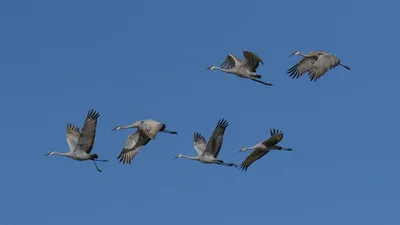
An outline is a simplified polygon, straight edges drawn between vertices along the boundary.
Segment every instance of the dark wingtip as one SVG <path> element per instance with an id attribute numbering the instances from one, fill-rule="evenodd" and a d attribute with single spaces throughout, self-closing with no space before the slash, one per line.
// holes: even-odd
<path id="1" fill-rule="evenodd" d="M 87 118 L 96 119 L 101 115 L 96 111 L 97 110 L 92 109 L 90 110 L 89 111 L 87 115 Z"/>
<path id="2" fill-rule="evenodd" d="M 228 121 L 223 118 L 219 120 L 217 126 L 218 127 L 225 128 L 229 126 L 229 125 Z"/>

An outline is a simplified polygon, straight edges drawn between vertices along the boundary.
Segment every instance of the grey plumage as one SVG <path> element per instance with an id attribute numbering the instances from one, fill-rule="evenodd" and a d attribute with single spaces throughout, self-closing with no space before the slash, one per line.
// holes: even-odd
<path id="1" fill-rule="evenodd" d="M 265 155 L 272 150 L 281 150 L 292 151 L 292 149 L 290 148 L 284 148 L 280 146 L 276 145 L 282 140 L 284 134 L 280 131 L 275 129 L 271 129 L 270 134 L 271 132 L 271 137 L 266 140 L 262 142 L 258 143 L 252 147 L 244 148 L 243 148 L 239 151 L 254 150 L 249 156 L 247 156 L 240 166 L 240 169 L 247 171 L 248 167 L 253 163 L 261 158 Z"/>
<path id="2" fill-rule="evenodd" d="M 298 78 L 304 74 L 304 73 L 308 72 L 311 81 L 315 81 L 325 74 L 329 70 L 334 68 L 339 65 L 349 70 L 351 69 L 347 66 L 342 64 L 339 58 L 329 53 L 321 51 L 316 51 L 308 53 L 305 55 L 298 51 L 297 51 L 289 56 L 298 55 L 304 56 L 301 60 L 289 69 L 288 69 L 287 73 L 293 78 Z"/>
<path id="3" fill-rule="evenodd" d="M 219 70 L 229 74 L 234 74 L 242 78 L 250 79 L 256 82 L 261 83 L 268 86 L 272 86 L 272 84 L 264 82 L 260 80 L 257 80 L 261 78 L 261 75 L 255 73 L 260 63 L 264 64 L 260 57 L 256 54 L 252 52 L 248 51 L 243 51 L 244 59 L 243 61 L 236 57 L 230 54 L 227 55 L 223 63 L 220 66 L 222 67 L 212 66 L 207 69 L 212 70 Z"/>
<path id="4" fill-rule="evenodd" d="M 199 161 L 206 164 L 215 164 L 229 166 L 233 166 L 238 167 L 233 163 L 224 163 L 224 161 L 217 159 L 219 153 L 222 146 L 224 133 L 229 124 L 225 119 L 220 119 L 218 122 L 216 127 L 208 143 L 206 141 L 204 137 L 200 133 L 196 132 L 194 134 L 194 147 L 197 152 L 197 156 L 188 156 L 180 154 L 174 158 L 185 158 Z"/>
<path id="5" fill-rule="evenodd" d="M 75 160 L 80 161 L 92 160 L 94 163 L 98 171 L 101 172 L 96 163 L 96 161 L 106 162 L 109 160 L 97 160 L 98 156 L 97 154 L 90 154 L 93 147 L 96 133 L 97 121 L 100 114 L 94 110 L 90 110 L 87 115 L 84 125 L 81 133 L 78 127 L 72 124 L 67 124 L 67 129 L 66 136 L 67 142 L 69 146 L 69 152 L 65 153 L 61 153 L 53 151 L 51 151 L 45 155 L 58 155 L 62 156 L 69 157 Z"/>
<path id="6" fill-rule="evenodd" d="M 136 132 L 132 133 L 128 138 L 123 149 L 117 159 L 120 159 L 120 162 L 124 164 L 130 164 L 131 162 L 144 146 L 148 144 L 151 140 L 155 140 L 156 136 L 157 136 L 158 132 L 162 132 L 172 134 L 177 134 L 177 132 L 173 131 L 166 130 L 166 124 L 150 119 L 145 120 L 141 120 L 137 121 L 130 125 L 126 126 L 118 126 L 113 129 L 113 131 L 116 130 L 133 128 L 137 128 Z"/>

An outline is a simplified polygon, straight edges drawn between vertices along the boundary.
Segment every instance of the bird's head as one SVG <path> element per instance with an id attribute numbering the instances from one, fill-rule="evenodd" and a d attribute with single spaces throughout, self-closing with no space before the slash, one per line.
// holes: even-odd
<path id="1" fill-rule="evenodd" d="M 178 154 L 177 156 L 172 159 L 181 158 L 182 156 L 182 154 Z"/>
<path id="2" fill-rule="evenodd" d="M 292 53 L 289 57 L 297 55 L 301 54 L 300 53 L 299 51 L 296 51 Z"/>
<path id="3" fill-rule="evenodd" d="M 43 156 L 54 155 L 54 151 L 49 151 L 48 153 Z"/>
<path id="4" fill-rule="evenodd" d="M 121 128 L 121 126 L 116 126 L 116 127 L 111 130 L 113 131 L 120 130 Z"/>
<path id="5" fill-rule="evenodd" d="M 211 66 L 206 69 L 208 70 L 213 70 L 217 67 L 213 66 Z"/>
<path id="6" fill-rule="evenodd" d="M 242 152 L 250 149 L 247 148 L 243 148 L 238 151 L 240 152 Z"/>

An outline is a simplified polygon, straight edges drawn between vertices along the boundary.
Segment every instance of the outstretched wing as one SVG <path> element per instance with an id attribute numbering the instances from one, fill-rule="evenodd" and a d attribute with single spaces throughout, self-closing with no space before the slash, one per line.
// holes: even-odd
<path id="1" fill-rule="evenodd" d="M 267 148 L 271 146 L 274 146 L 281 141 L 283 137 L 283 133 L 279 130 L 275 129 L 271 129 L 270 132 L 271 133 L 271 137 L 265 141 L 264 140 L 263 145 L 267 147 Z"/>
<path id="2" fill-rule="evenodd" d="M 264 64 L 260 57 L 256 54 L 252 52 L 248 51 L 243 51 L 243 53 L 246 64 L 250 70 L 252 72 L 256 72 L 256 69 L 258 68 L 260 61 L 263 65 Z"/>
<path id="3" fill-rule="evenodd" d="M 212 157 L 217 158 L 223 142 L 223 137 L 226 129 L 229 124 L 225 119 L 220 119 L 218 122 L 216 127 L 209 141 L 205 150 L 204 154 L 210 154 Z"/>
<path id="4" fill-rule="evenodd" d="M 269 152 L 269 151 L 262 150 L 260 149 L 256 149 L 248 156 L 246 158 L 242 163 L 240 166 L 240 169 L 247 171 L 248 167 L 253 163 L 261 158 Z"/>
<path id="5" fill-rule="evenodd" d="M 313 65 L 317 60 L 317 57 L 313 57 L 315 56 L 311 57 L 304 57 L 297 63 L 289 69 L 288 68 L 287 74 L 289 74 L 289 76 L 296 79 L 303 75 L 305 73 L 311 70 L 311 69 Z"/>
<path id="6" fill-rule="evenodd" d="M 225 59 L 223 63 L 219 66 L 222 66 L 220 67 L 226 69 L 230 69 L 239 65 L 243 62 L 242 61 L 236 57 L 230 54 L 228 54 Z"/>
<path id="7" fill-rule="evenodd" d="M 128 138 L 123 149 L 120 154 L 117 158 L 118 159 L 124 164 L 130 164 L 133 159 L 139 152 L 151 139 L 142 132 L 139 131 L 141 130 L 136 130 L 136 132 L 132 133 Z"/>
<path id="8" fill-rule="evenodd" d="M 204 152 L 207 146 L 207 143 L 205 139 L 200 133 L 196 132 L 194 134 L 194 147 L 198 154 L 198 155 L 202 155 Z"/>
<path id="9" fill-rule="evenodd" d="M 309 70 L 310 79 L 311 81 L 315 81 L 322 76 L 329 70 L 337 66 L 340 62 L 340 61 L 336 56 L 326 53 L 319 55 L 318 59 L 313 65 L 310 71 Z"/>
<path id="10" fill-rule="evenodd" d="M 97 120 L 100 115 L 99 113 L 92 109 L 88 113 L 78 141 L 76 150 L 80 150 L 84 151 L 88 154 L 89 154 L 93 147 L 95 136 L 96 134 Z"/>
<path id="11" fill-rule="evenodd" d="M 67 142 L 69 146 L 70 151 L 74 151 L 76 147 L 80 136 L 80 132 L 78 127 L 73 124 L 67 124 L 66 137 Z"/>
<path id="12" fill-rule="evenodd" d="M 166 126 L 162 123 L 154 120 L 148 119 L 146 121 L 145 119 L 140 129 L 141 131 L 151 139 L 154 140 L 156 137 L 158 133 L 161 129 L 162 128 Z"/>

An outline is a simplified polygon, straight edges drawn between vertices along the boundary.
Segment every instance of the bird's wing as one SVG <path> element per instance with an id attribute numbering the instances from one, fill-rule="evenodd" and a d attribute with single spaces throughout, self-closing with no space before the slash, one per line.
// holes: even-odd
<path id="1" fill-rule="evenodd" d="M 151 139 L 142 132 L 140 130 L 136 130 L 136 132 L 132 133 L 128 138 L 123 149 L 120 154 L 117 158 L 118 159 L 124 164 L 130 164 L 133 159 L 139 152 Z"/>
<path id="2" fill-rule="evenodd" d="M 275 129 L 271 129 L 270 131 L 271 135 L 271 137 L 262 143 L 263 145 L 267 147 L 276 145 L 278 143 L 282 140 L 283 137 L 283 133 L 279 130 Z"/>
<path id="3" fill-rule="evenodd" d="M 97 121 L 97 120 L 100 115 L 99 113 L 94 110 L 90 110 L 88 113 L 78 141 L 76 150 L 77 149 L 84 151 L 88 154 L 89 154 L 93 147 L 94 142 L 96 133 Z"/>
<path id="4" fill-rule="evenodd" d="M 217 158 L 223 142 L 223 138 L 225 131 L 225 130 L 229 124 L 225 119 L 220 119 L 218 122 L 218 123 L 209 141 L 205 150 L 204 154 L 208 154 L 215 158 Z"/>
<path id="5" fill-rule="evenodd" d="M 260 61 L 263 65 L 264 64 L 260 57 L 256 54 L 252 52 L 248 51 L 243 51 L 243 53 L 246 64 L 250 70 L 252 72 L 256 72 L 256 69 L 258 68 Z"/>
<path id="6" fill-rule="evenodd" d="M 310 71 L 313 66 L 313 64 L 317 61 L 317 57 L 315 56 L 311 56 L 313 57 L 304 57 L 297 63 L 289 69 L 288 68 L 287 74 L 290 74 L 290 77 L 298 79 L 296 78 L 298 78 L 304 74 L 306 72 Z"/>
<path id="7" fill-rule="evenodd" d="M 66 137 L 70 150 L 70 151 L 74 151 L 75 150 L 80 136 L 80 132 L 78 127 L 73 124 L 67 124 Z"/>
<path id="8" fill-rule="evenodd" d="M 143 124 L 140 128 L 141 131 L 151 139 L 154 140 L 156 137 L 161 128 L 165 126 L 164 124 L 154 120 L 148 119 L 149 120 L 145 120 Z"/>
<path id="9" fill-rule="evenodd" d="M 196 132 L 194 134 L 194 147 L 198 154 L 198 155 L 202 155 L 204 152 L 207 146 L 207 143 L 205 139 L 200 133 Z"/>
<path id="10" fill-rule="evenodd" d="M 247 171 L 248 167 L 253 163 L 268 153 L 270 151 L 267 151 L 259 149 L 255 149 L 251 154 L 247 156 L 245 160 L 244 160 L 240 166 L 241 169 L 245 171 Z"/>
<path id="11" fill-rule="evenodd" d="M 234 56 L 230 54 L 228 54 L 225 59 L 223 63 L 219 66 L 222 66 L 220 67 L 226 69 L 230 69 L 241 64 L 242 62 L 241 60 Z"/>
<path id="12" fill-rule="evenodd" d="M 319 55 L 318 59 L 313 65 L 309 73 L 311 81 L 315 81 L 316 80 L 322 76 L 329 70 L 337 66 L 340 62 L 340 61 L 336 56 L 326 53 Z"/>

